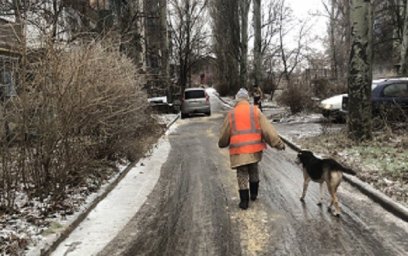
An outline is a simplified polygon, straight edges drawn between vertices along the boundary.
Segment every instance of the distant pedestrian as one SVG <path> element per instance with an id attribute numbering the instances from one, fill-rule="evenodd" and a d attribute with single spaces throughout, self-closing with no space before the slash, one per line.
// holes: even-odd
<path id="1" fill-rule="evenodd" d="M 253 93 L 254 105 L 258 106 L 258 107 L 261 111 L 261 112 L 263 111 L 262 106 L 263 93 L 261 89 L 258 85 L 254 85 L 253 89 Z"/>
<path id="2" fill-rule="evenodd" d="M 222 127 L 218 145 L 221 148 L 229 147 L 231 169 L 237 169 L 237 175 L 240 199 L 239 207 L 242 209 L 247 209 L 249 205 L 249 197 L 254 201 L 258 197 L 259 181 L 258 163 L 262 158 L 262 153 L 266 146 L 265 142 L 272 147 L 281 150 L 285 150 L 285 145 L 272 125 L 256 106 L 250 105 L 248 91 L 244 89 L 240 89 L 236 95 L 237 104 L 228 114 L 225 119 Z"/>

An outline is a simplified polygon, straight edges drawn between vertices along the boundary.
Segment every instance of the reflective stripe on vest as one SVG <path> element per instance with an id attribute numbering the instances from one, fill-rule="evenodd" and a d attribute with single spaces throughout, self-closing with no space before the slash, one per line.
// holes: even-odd
<path id="1" fill-rule="evenodd" d="M 259 152 L 266 148 L 266 144 L 262 142 L 262 133 L 260 128 L 259 119 L 259 112 L 252 106 L 248 103 L 244 102 L 236 106 L 229 114 L 229 119 L 231 132 L 230 145 L 229 147 L 231 155 L 238 154 L 247 154 Z"/>

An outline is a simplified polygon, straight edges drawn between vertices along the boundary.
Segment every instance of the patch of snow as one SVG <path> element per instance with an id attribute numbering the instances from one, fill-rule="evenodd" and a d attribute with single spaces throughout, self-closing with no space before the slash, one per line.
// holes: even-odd
<path id="1" fill-rule="evenodd" d="M 177 119 L 178 114 L 158 114 L 160 115 L 155 115 L 156 121 L 157 119 L 160 124 L 166 125 L 170 124 L 176 117 Z"/>
<path id="2" fill-rule="evenodd" d="M 208 94 L 212 94 L 219 95 L 217 91 L 215 91 L 217 90 L 211 87 L 208 88 L 206 88 L 207 95 Z"/>
<path id="3" fill-rule="evenodd" d="M 86 218 L 71 234 L 51 255 L 65 255 L 68 251 L 70 256 L 75 255 L 95 255 L 107 245 L 119 232 L 134 215 L 143 204 L 159 179 L 161 167 L 167 159 L 171 147 L 166 137 L 161 138 L 150 157 L 143 159 L 133 168 L 129 172 L 111 193 L 94 208 Z M 173 130 L 177 128 L 171 126 Z"/>
<path id="4" fill-rule="evenodd" d="M 84 212 L 91 206 L 95 199 L 99 197 L 106 191 L 107 187 L 115 181 L 122 172 L 123 172 L 131 162 L 123 161 L 117 165 L 117 170 L 100 186 L 93 180 L 88 180 L 86 186 L 67 189 L 67 197 L 60 203 L 56 205 L 51 203 L 51 198 L 47 198 L 42 200 L 38 198 L 29 198 L 22 188 L 16 190 L 16 200 L 15 204 L 18 212 L 11 214 L 0 215 L 0 255 L 21 255 L 24 250 L 24 255 L 40 255 L 43 249 L 49 247 L 52 243 L 56 241 L 65 228 L 69 226 Z M 164 125 L 170 123 L 178 116 L 174 114 L 170 114 L 161 116 Z M 176 123 L 166 130 L 166 135 L 172 132 L 178 127 Z M 7 249 L 8 254 L 4 254 Z"/>
<path id="5" fill-rule="evenodd" d="M 148 98 L 148 102 L 151 103 L 168 103 L 167 98 L 167 96 L 158 96 L 160 97 L 156 97 Z"/>
<path id="6" fill-rule="evenodd" d="M 282 118 L 280 121 L 282 123 L 320 123 L 324 121 L 326 119 L 320 114 L 313 113 L 311 114 L 306 114 L 302 113 L 300 114 L 294 115 L 287 117 Z"/>

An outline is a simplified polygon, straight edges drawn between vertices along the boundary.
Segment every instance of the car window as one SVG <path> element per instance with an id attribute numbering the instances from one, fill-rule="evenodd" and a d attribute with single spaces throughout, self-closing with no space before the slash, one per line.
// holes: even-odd
<path id="1" fill-rule="evenodd" d="M 383 95 L 386 97 L 408 97 L 408 95 L 407 84 L 393 84 L 389 85 L 384 88 Z"/>
<path id="2" fill-rule="evenodd" d="M 205 98 L 205 94 L 204 90 L 193 90 L 189 91 L 185 91 L 185 99 L 190 99 L 201 98 Z"/>

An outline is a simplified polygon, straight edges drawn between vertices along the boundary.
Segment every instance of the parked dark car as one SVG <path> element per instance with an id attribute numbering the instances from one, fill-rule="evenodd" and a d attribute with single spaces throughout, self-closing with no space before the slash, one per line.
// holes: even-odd
<path id="1" fill-rule="evenodd" d="M 396 120 L 408 114 L 408 80 L 404 79 L 392 79 L 379 83 L 372 91 L 372 110 L 374 116 L 382 115 L 388 119 Z M 342 106 L 342 110 L 347 114 L 348 106 L 348 96 L 343 96 Z"/>
<path id="2" fill-rule="evenodd" d="M 148 102 L 151 107 L 159 113 L 177 113 L 175 107 L 176 106 L 172 103 L 169 103 L 167 99 L 167 96 L 158 96 L 156 97 L 148 98 Z"/>

